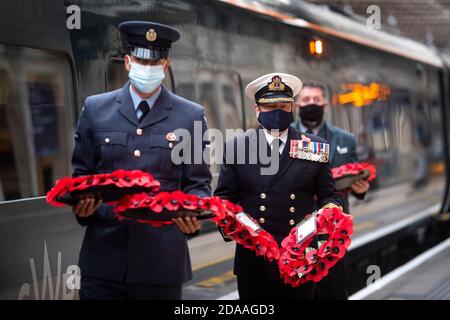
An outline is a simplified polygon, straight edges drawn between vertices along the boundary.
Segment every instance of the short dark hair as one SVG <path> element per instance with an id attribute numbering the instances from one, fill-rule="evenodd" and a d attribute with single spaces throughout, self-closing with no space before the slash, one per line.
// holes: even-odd
<path id="1" fill-rule="evenodd" d="M 324 98 L 327 99 L 328 99 L 328 90 L 325 84 L 317 80 L 310 79 L 302 82 L 302 89 L 307 87 L 312 88 L 317 88 L 321 90 Z"/>

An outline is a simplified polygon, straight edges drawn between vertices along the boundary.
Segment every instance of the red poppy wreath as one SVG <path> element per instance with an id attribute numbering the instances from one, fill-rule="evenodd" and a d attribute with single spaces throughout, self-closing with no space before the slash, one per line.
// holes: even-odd
<path id="1" fill-rule="evenodd" d="M 360 179 L 363 179 L 369 182 L 376 178 L 376 169 L 374 165 L 367 163 L 349 163 L 332 169 L 332 175 L 335 181 L 337 191 L 349 192 L 351 184 Z"/>
<path id="2" fill-rule="evenodd" d="M 225 235 L 231 238 L 237 243 L 255 252 L 257 256 L 262 256 L 269 261 L 277 260 L 280 255 L 278 244 L 271 234 L 262 228 L 255 219 L 243 212 L 242 207 L 234 204 L 226 200 L 220 200 L 221 199 L 214 196 L 214 201 L 216 204 L 219 200 L 223 203 L 223 210 L 219 211 L 213 219 L 219 227 L 221 227 Z"/>
<path id="3" fill-rule="evenodd" d="M 342 212 L 339 207 L 331 207 L 329 208 L 324 208 L 305 218 L 304 223 L 301 223 L 292 229 L 289 235 L 282 241 L 278 263 L 281 276 L 285 283 L 296 287 L 308 281 L 318 282 L 328 274 L 329 269 L 335 265 L 345 254 L 351 242 L 350 237 L 353 232 L 353 225 L 351 216 Z M 319 241 L 317 248 L 310 246 L 313 236 L 319 234 L 329 234 L 328 239 L 324 241 Z M 314 226 L 310 230 L 310 234 L 303 233 L 309 228 L 303 228 L 309 224 Z"/>
<path id="4" fill-rule="evenodd" d="M 54 206 L 60 207 L 65 204 L 72 205 L 76 204 L 80 200 L 87 196 L 85 195 L 91 194 L 98 199 L 102 199 L 105 203 L 119 200 L 122 196 L 139 192 L 153 192 L 159 189 L 160 184 L 151 174 L 137 170 L 130 171 L 122 170 L 118 170 L 111 173 L 98 174 L 75 177 L 65 177 L 58 180 L 55 185 L 47 194 L 47 202 Z"/>
<path id="5" fill-rule="evenodd" d="M 163 192 L 153 195 L 149 195 L 144 193 L 125 196 L 116 203 L 114 210 L 118 219 L 132 219 L 144 224 L 156 227 L 173 223 L 171 219 L 173 218 L 190 216 L 199 219 L 210 219 L 223 229 L 225 234 L 231 238 L 237 243 L 255 252 L 256 256 L 262 256 L 270 261 L 278 259 L 279 255 L 279 250 L 277 242 L 267 231 L 263 230 L 255 220 L 243 212 L 241 207 L 218 197 L 213 197 L 201 198 L 195 195 L 186 194 L 180 191 Z"/>

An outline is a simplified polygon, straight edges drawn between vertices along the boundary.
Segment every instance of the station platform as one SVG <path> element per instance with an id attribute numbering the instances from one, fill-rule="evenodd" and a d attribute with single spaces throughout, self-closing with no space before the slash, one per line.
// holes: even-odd
<path id="1" fill-rule="evenodd" d="M 448 239 L 421 254 L 404 265 L 387 274 L 371 285 L 356 293 L 349 298 L 352 300 L 450 300 L 450 237 Z"/>

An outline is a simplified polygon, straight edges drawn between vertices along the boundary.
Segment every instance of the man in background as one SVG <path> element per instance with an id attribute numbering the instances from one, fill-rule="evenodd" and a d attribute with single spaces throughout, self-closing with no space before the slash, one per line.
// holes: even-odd
<path id="1" fill-rule="evenodd" d="M 356 140 L 354 135 L 333 125 L 324 119 L 324 115 L 329 104 L 329 99 L 326 88 L 324 84 L 315 80 L 308 80 L 303 83 L 302 91 L 296 96 L 295 103 L 299 111 L 300 120 L 296 121 L 293 126 L 303 132 L 315 135 L 326 140 L 330 145 L 330 163 L 331 169 L 349 163 L 358 162 L 356 150 Z M 346 261 L 345 257 L 331 269 L 329 274 L 320 282 L 316 288 L 316 299 L 323 300 L 346 300 L 348 296 L 345 285 L 345 269 Z M 355 182 L 351 185 L 351 192 L 357 199 L 364 199 L 365 195 L 369 188 L 369 183 L 362 179 Z M 343 206 L 344 212 L 349 213 L 349 206 L 348 193 L 343 196 Z"/>

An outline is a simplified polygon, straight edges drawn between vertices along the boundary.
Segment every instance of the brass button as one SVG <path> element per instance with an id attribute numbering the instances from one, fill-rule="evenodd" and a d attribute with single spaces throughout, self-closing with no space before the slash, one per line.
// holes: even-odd
<path id="1" fill-rule="evenodd" d="M 259 223 L 263 224 L 264 222 L 265 224 L 265 219 L 264 218 L 260 218 L 259 221 Z"/>
<path id="2" fill-rule="evenodd" d="M 263 206 L 260 206 L 260 211 L 264 212 L 266 210 L 265 206 L 261 205 Z"/>
<path id="3" fill-rule="evenodd" d="M 143 134 L 143 130 L 139 128 L 139 129 L 136 130 L 136 134 L 140 136 Z"/>
<path id="4" fill-rule="evenodd" d="M 171 141 L 169 144 L 170 149 L 171 148 L 173 147 L 173 143 Z"/>
<path id="5" fill-rule="evenodd" d="M 292 218 L 290 221 L 289 219 L 289 224 L 292 225 L 296 224 L 295 223 L 295 222 Z"/>
<path id="6" fill-rule="evenodd" d="M 289 210 L 292 214 L 293 213 L 295 212 L 295 207 L 290 207 Z"/>
<path id="7" fill-rule="evenodd" d="M 141 151 L 139 150 L 135 150 L 134 153 L 135 158 L 136 157 L 140 157 L 141 155 Z"/>
<path id="8" fill-rule="evenodd" d="M 265 193 L 261 193 L 260 197 L 262 198 L 260 199 L 265 199 L 266 198 L 266 194 Z"/>
<path id="9" fill-rule="evenodd" d="M 105 138 L 104 142 L 105 141 L 107 143 L 111 142 L 110 141 L 110 139 L 109 138 Z"/>
<path id="10" fill-rule="evenodd" d="M 290 199 L 294 200 L 295 198 L 295 194 L 291 194 L 290 197 Z"/>

